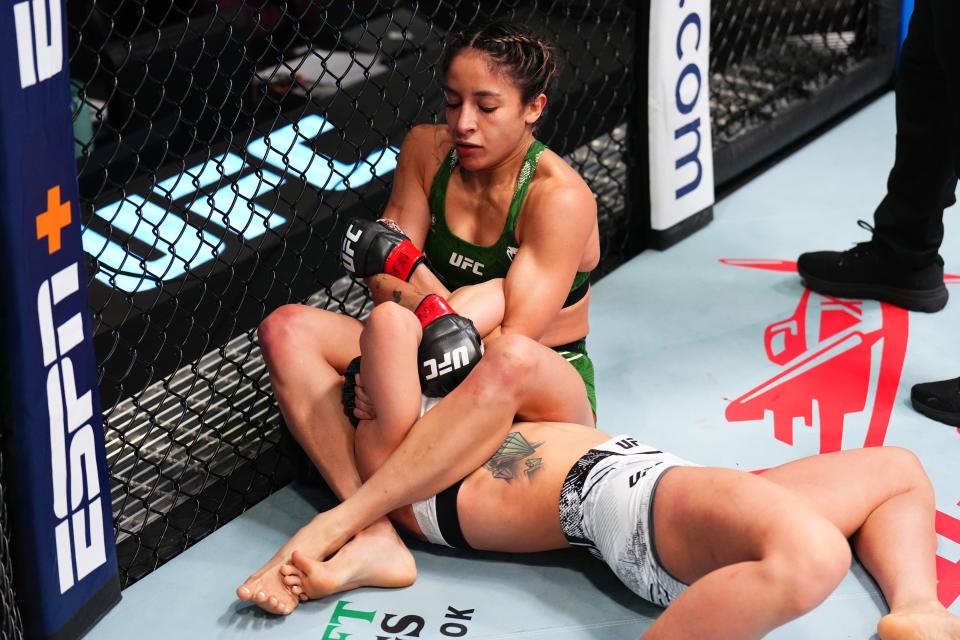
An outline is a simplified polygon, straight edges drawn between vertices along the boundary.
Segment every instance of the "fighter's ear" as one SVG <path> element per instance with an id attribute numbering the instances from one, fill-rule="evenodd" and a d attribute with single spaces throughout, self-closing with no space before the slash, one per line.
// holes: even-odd
<path id="1" fill-rule="evenodd" d="M 546 95 L 541 93 L 526 105 L 524 116 L 525 123 L 532 126 L 540 119 L 546 106 L 547 100 Z"/>

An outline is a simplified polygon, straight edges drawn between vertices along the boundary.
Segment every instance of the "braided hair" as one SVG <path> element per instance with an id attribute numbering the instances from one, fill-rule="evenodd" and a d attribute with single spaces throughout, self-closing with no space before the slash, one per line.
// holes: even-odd
<path id="1" fill-rule="evenodd" d="M 503 21 L 498 21 L 455 34 L 446 49 L 440 65 L 441 76 L 445 78 L 453 59 L 464 49 L 473 49 L 486 55 L 492 68 L 504 73 L 513 80 L 520 91 L 523 103 L 529 103 L 539 95 L 549 93 L 559 73 L 559 58 L 553 43 L 526 26 Z"/>

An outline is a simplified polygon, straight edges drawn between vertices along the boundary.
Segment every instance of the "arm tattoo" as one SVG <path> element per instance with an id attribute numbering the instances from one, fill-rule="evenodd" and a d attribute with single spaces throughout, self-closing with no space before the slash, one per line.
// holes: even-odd
<path id="1" fill-rule="evenodd" d="M 395 289 L 392 294 L 393 300 L 394 302 L 399 304 L 401 302 L 402 298 L 402 293 L 399 289 Z"/>
<path id="2" fill-rule="evenodd" d="M 538 457 L 534 458 L 529 457 L 542 445 L 544 441 L 532 443 L 526 440 L 520 432 L 511 432 L 507 437 L 497 452 L 482 467 L 490 472 L 494 478 L 504 480 L 509 483 L 521 474 L 530 479 L 542 468 L 542 458 Z"/>

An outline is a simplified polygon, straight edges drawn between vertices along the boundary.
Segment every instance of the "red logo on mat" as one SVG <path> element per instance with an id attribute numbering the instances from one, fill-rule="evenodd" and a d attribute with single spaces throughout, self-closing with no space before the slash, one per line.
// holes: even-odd
<path id="1" fill-rule="evenodd" d="M 879 302 L 841 299 L 804 290 L 794 312 L 788 319 L 768 325 L 763 336 L 767 358 L 781 368 L 779 373 L 731 402 L 726 409 L 726 417 L 730 422 L 762 420 L 768 410 L 773 413 L 775 438 L 792 446 L 794 439 L 793 419 L 800 416 L 807 427 L 812 427 L 815 413 L 820 421 L 820 453 L 841 450 L 845 416 L 867 410 L 868 399 L 874 399 L 863 447 L 883 444 L 902 370 L 908 335 L 908 311 Z M 780 260 L 721 260 L 723 264 L 781 272 L 796 272 L 796 262 Z M 878 305 L 881 312 L 879 322 L 873 314 L 865 317 L 863 305 Z M 874 345 L 880 343 L 879 367 L 873 367 Z M 871 375 L 873 369 L 879 369 L 874 381 Z"/>
<path id="2" fill-rule="evenodd" d="M 820 421 L 820 452 L 841 450 L 845 415 L 865 411 L 872 393 L 873 401 L 864 447 L 883 444 L 902 369 L 908 336 L 908 312 L 895 306 L 876 302 L 840 299 L 804 290 L 794 313 L 788 319 L 768 325 L 764 333 L 764 345 L 768 360 L 782 368 L 779 373 L 728 404 L 725 417 L 730 421 L 761 420 L 767 410 L 773 413 L 775 438 L 789 444 L 793 443 L 793 418 L 802 417 L 806 426 L 811 426 L 815 407 Z M 954 562 L 937 555 L 938 599 L 948 608 L 960 598 L 960 561 Z M 780 260 L 720 260 L 724 264 L 771 271 L 796 273 L 796 262 Z M 939 511 L 936 515 L 936 532 L 945 538 L 960 544 L 960 519 Z M 870 325 L 863 313 L 864 304 L 878 305 L 881 311 L 879 325 Z M 880 343 L 880 366 L 873 367 L 874 345 Z M 960 283 L 960 275 L 946 275 L 946 284 Z"/>
<path id="3" fill-rule="evenodd" d="M 950 607 L 960 596 L 960 561 L 952 562 L 938 555 L 936 559 L 936 565 L 938 580 L 938 598 L 945 607 Z M 938 534 L 960 544 L 960 520 L 942 512 L 938 511 L 936 515 L 936 529 Z"/>

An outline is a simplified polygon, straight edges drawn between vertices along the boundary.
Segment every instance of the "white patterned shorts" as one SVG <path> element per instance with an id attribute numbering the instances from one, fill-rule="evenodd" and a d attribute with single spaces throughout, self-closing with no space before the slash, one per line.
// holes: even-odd
<path id="1" fill-rule="evenodd" d="M 663 568 L 658 558 L 653 538 L 653 501 L 657 486 L 665 471 L 678 466 L 699 466 L 639 442 L 632 437 L 621 435 L 591 449 L 573 465 L 563 484 L 560 500 L 560 523 L 571 546 L 586 548 L 595 556 L 605 561 L 624 584 L 640 597 L 665 608 L 688 586 L 677 580 Z"/>

